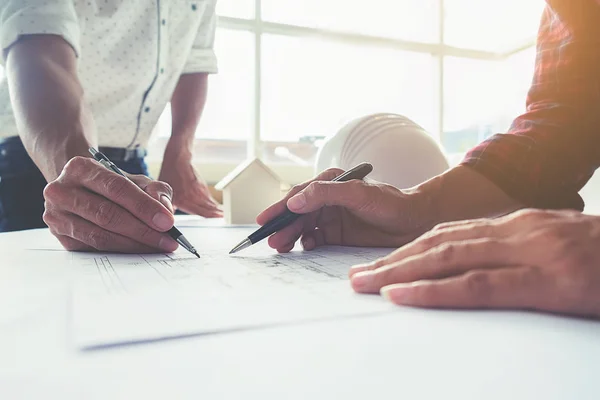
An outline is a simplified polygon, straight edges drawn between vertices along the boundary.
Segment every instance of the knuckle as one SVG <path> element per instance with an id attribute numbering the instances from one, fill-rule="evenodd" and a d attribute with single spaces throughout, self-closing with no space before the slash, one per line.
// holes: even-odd
<path id="1" fill-rule="evenodd" d="M 120 176 L 115 174 L 111 174 L 112 176 L 107 177 L 104 183 L 107 191 L 108 196 L 111 198 L 116 199 L 124 197 L 126 190 L 127 186 L 129 183 L 127 180 Z"/>
<path id="2" fill-rule="evenodd" d="M 68 175 L 75 175 L 79 174 L 81 170 L 86 168 L 86 167 L 90 161 L 87 157 L 77 156 L 70 159 L 64 166 L 63 171 Z"/>
<path id="3" fill-rule="evenodd" d="M 173 189 L 168 183 L 159 181 L 152 181 L 145 187 L 145 191 L 148 193 L 161 194 L 165 194 L 169 196 L 171 199 L 173 196 Z"/>
<path id="4" fill-rule="evenodd" d="M 489 300 L 491 296 L 491 284 L 489 276 L 486 272 L 482 271 L 473 271 L 465 274 L 465 281 L 467 293 L 473 298 L 477 300 L 479 303 L 486 304 Z"/>
<path id="5" fill-rule="evenodd" d="M 46 208 L 43 213 L 42 218 L 45 223 L 52 229 L 55 225 L 55 223 L 57 220 L 56 215 L 55 217 L 54 212 Z"/>
<path id="6" fill-rule="evenodd" d="M 312 182 L 306 187 L 305 192 L 306 194 L 311 195 L 318 196 L 322 194 L 323 190 L 323 184 L 317 181 L 313 181 L 315 182 Z"/>
<path id="7" fill-rule="evenodd" d="M 325 170 L 323 174 L 323 178 L 329 180 L 331 180 L 344 173 L 344 170 L 339 168 L 330 168 L 326 170 Z"/>
<path id="8" fill-rule="evenodd" d="M 454 260 L 456 252 L 456 245 L 451 243 L 446 243 L 441 245 L 437 247 L 436 254 L 439 262 L 444 263 L 450 263 Z"/>
<path id="9" fill-rule="evenodd" d="M 157 246 L 160 240 L 160 234 L 156 231 L 149 227 L 143 224 L 140 224 L 140 227 L 136 229 L 136 240 L 149 244 L 153 246 Z"/>
<path id="10" fill-rule="evenodd" d="M 134 204 L 134 208 L 133 210 L 135 215 L 143 216 L 145 217 L 154 215 L 153 208 L 153 204 L 150 199 L 139 199 L 141 200 L 135 202 Z"/>
<path id="11" fill-rule="evenodd" d="M 110 236 L 107 232 L 100 230 L 93 230 L 87 234 L 87 238 L 86 243 L 95 248 L 99 250 L 107 249 L 110 244 L 111 240 Z"/>
<path id="12" fill-rule="evenodd" d="M 68 240 L 67 238 L 58 236 L 60 237 L 57 237 L 59 241 L 65 250 L 70 251 L 75 251 L 83 249 L 83 245 L 73 240 Z"/>
<path id="13" fill-rule="evenodd" d="M 95 218 L 96 224 L 102 227 L 113 227 L 117 225 L 120 220 L 120 216 L 118 212 L 117 208 L 115 204 L 107 201 L 104 201 L 99 204 L 95 213 Z"/>
<path id="14" fill-rule="evenodd" d="M 164 192 L 166 192 L 172 199 L 174 193 L 173 189 L 171 185 L 165 182 L 157 182 L 157 184 L 159 184 Z"/>
<path id="15" fill-rule="evenodd" d="M 372 264 L 374 268 L 373 269 L 375 270 L 380 268 L 386 265 L 393 260 L 393 255 L 394 257 L 395 252 L 387 256 L 376 259 Z"/>
<path id="16" fill-rule="evenodd" d="M 423 250 L 427 250 L 433 248 L 434 248 L 439 245 L 439 236 L 436 231 L 432 231 L 430 232 L 425 234 L 420 237 L 417 242 L 420 249 Z"/>
<path id="17" fill-rule="evenodd" d="M 51 201 L 59 197 L 61 193 L 61 184 L 56 181 L 52 181 L 45 186 L 43 191 L 43 195 L 46 200 Z"/>
<path id="18" fill-rule="evenodd" d="M 290 195 L 293 195 L 299 192 L 305 188 L 307 186 L 304 184 L 297 184 L 293 186 L 289 192 Z"/>
<path id="19" fill-rule="evenodd" d="M 442 222 L 444 223 L 440 223 L 434 226 L 431 231 L 433 231 L 434 232 L 443 230 L 452 226 L 451 223 L 447 222 Z"/>

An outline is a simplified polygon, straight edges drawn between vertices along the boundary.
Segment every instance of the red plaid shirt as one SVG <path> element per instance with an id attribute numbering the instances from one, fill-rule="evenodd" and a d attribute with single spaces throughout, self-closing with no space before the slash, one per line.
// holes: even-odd
<path id="1" fill-rule="evenodd" d="M 538 36 L 536 67 L 533 82 L 527 97 L 527 111 L 514 121 L 508 133 L 493 136 L 470 151 L 461 164 L 471 167 L 493 181 L 508 194 L 528 207 L 547 208 L 569 208 L 583 210 L 584 204 L 578 193 L 600 165 L 600 0 L 547 0 Z"/>

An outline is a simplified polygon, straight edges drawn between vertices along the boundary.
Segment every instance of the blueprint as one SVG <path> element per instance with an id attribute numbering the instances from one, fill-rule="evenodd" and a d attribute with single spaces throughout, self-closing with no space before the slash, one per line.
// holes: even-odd
<path id="1" fill-rule="evenodd" d="M 348 269 L 353 265 L 370 261 L 389 253 L 390 249 L 335 247 L 324 247 L 310 252 L 296 251 L 286 254 L 277 254 L 263 242 L 234 255 L 227 254 L 233 246 L 253 231 L 253 227 L 220 228 L 216 227 L 186 229 L 185 235 L 196 247 L 201 255 L 199 259 L 181 249 L 172 254 L 144 255 L 73 253 L 72 260 L 78 270 L 73 287 L 73 325 L 75 342 L 79 347 L 90 348 L 198 334 L 214 333 L 280 324 L 299 323 L 310 320 L 376 313 L 390 310 L 390 305 L 377 296 L 366 296 L 353 293 L 348 282 Z"/>

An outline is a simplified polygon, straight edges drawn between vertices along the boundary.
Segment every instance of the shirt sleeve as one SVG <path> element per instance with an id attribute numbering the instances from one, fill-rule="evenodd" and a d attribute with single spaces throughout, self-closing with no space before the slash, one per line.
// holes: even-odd
<path id="1" fill-rule="evenodd" d="M 217 18 L 215 8 L 216 1 L 208 0 L 206 5 L 192 48 L 182 73 L 184 74 L 197 73 L 218 73 L 218 67 L 216 55 L 214 50 L 214 46 Z"/>
<path id="2" fill-rule="evenodd" d="M 461 164 L 471 167 L 491 180 L 512 197 L 527 207 L 583 210 L 585 204 L 578 193 L 600 165 L 600 7 L 597 2 L 548 0 L 548 5 L 544 12 L 538 35 L 536 65 L 533 81 L 528 94 L 526 112 L 514 121 L 508 133 L 495 135 L 468 152 Z"/>
<path id="3" fill-rule="evenodd" d="M 44 34 L 59 35 L 72 46 L 78 56 L 80 52 L 80 27 L 73 0 L 1 0 L 0 5 L 0 44 L 3 54 L 0 61 L 4 64 L 7 51 L 22 35 Z"/>

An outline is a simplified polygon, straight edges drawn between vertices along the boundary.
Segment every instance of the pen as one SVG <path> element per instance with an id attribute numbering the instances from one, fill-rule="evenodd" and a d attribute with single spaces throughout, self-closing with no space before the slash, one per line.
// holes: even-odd
<path id="1" fill-rule="evenodd" d="M 291 212 L 288 208 L 285 212 L 268 222 L 241 242 L 231 250 L 229 254 L 233 254 L 253 245 L 266 238 L 289 225 L 302 215 Z M 362 163 L 333 179 L 334 182 L 340 182 L 349 181 L 355 179 L 363 179 L 373 170 L 373 166 L 368 163 Z"/>
<path id="2" fill-rule="evenodd" d="M 105 167 L 122 176 L 129 179 L 108 157 L 99 151 L 94 148 L 90 148 L 89 151 L 96 160 Z M 184 248 L 191 253 L 195 255 L 199 258 L 200 257 L 195 248 L 175 226 L 174 226 L 166 233 L 175 240 Z"/>

